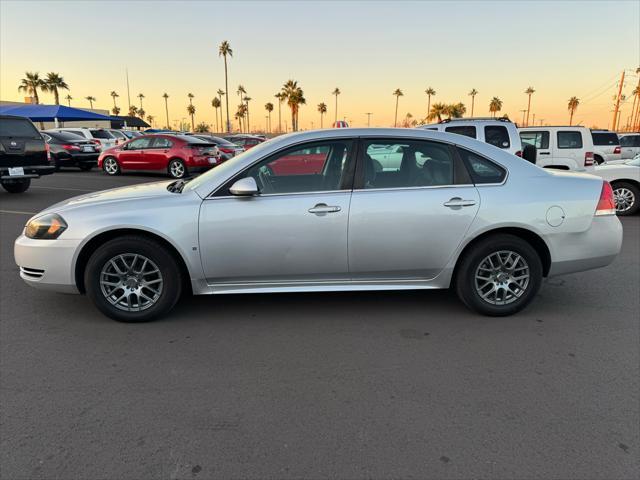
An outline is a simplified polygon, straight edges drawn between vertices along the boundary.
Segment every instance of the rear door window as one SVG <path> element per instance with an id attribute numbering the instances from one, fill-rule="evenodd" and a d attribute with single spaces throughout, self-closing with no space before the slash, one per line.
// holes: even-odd
<path id="1" fill-rule="evenodd" d="M 501 125 L 490 125 L 484 127 L 485 142 L 496 147 L 505 149 L 510 147 L 509 133 L 506 127 Z"/>
<path id="2" fill-rule="evenodd" d="M 579 131 L 558 131 L 557 134 L 558 149 L 580 149 L 583 147 L 582 136 Z"/>
<path id="3" fill-rule="evenodd" d="M 5 137 L 20 137 L 41 138 L 41 137 L 38 131 L 30 121 L 18 118 L 6 118 L 0 120 L 0 136 Z"/>
<path id="4" fill-rule="evenodd" d="M 592 132 L 592 136 L 594 145 L 601 146 L 616 146 L 620 145 L 620 141 L 616 133 L 610 132 Z"/>
<path id="5" fill-rule="evenodd" d="M 91 135 L 92 133 L 93 138 L 100 139 L 111 139 L 115 138 L 111 133 L 105 130 L 91 130 Z"/>
<path id="6" fill-rule="evenodd" d="M 549 140 L 550 136 L 548 131 L 520 131 L 520 137 L 523 144 L 531 145 L 539 149 L 549 149 Z"/>
<path id="7" fill-rule="evenodd" d="M 172 142 L 168 139 L 163 137 L 156 137 L 152 145 L 152 148 L 165 149 L 171 148 L 173 146 Z"/>
<path id="8" fill-rule="evenodd" d="M 477 138 L 476 133 L 476 127 L 469 125 L 467 126 L 454 126 L 446 127 L 445 130 L 446 132 L 458 134 L 466 136 L 472 138 Z"/>

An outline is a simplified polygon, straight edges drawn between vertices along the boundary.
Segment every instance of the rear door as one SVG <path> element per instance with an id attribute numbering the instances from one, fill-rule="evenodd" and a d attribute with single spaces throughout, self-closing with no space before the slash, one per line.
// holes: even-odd
<path id="1" fill-rule="evenodd" d="M 564 130 L 560 129 L 555 132 L 556 138 L 556 142 L 553 149 L 553 158 L 570 160 L 570 163 L 575 163 L 576 167 L 584 166 L 584 141 L 582 133 L 580 130 Z"/>
<path id="2" fill-rule="evenodd" d="M 43 138 L 30 120 L 25 118 L 13 117 L 0 117 L 0 143 L 2 147 L 0 150 L 0 167 L 11 167 L 26 166 L 47 165 L 49 164 L 46 151 L 45 142 Z"/>
<path id="3" fill-rule="evenodd" d="M 542 167 L 551 164 L 551 154 L 552 150 L 550 147 L 550 132 L 547 130 L 522 130 L 519 134 L 523 147 L 526 145 L 533 145 L 536 149 L 536 164 Z"/>
<path id="4" fill-rule="evenodd" d="M 349 220 L 349 268 L 353 281 L 403 281 L 432 279 L 441 272 L 464 237 L 479 208 L 479 195 L 453 146 L 439 142 L 388 137 L 362 140 L 360 145 L 354 190 L 352 195 Z M 381 170 L 374 157 L 381 150 L 401 150 L 400 169 Z"/>
<path id="5" fill-rule="evenodd" d="M 168 165 L 169 155 L 171 148 L 174 146 L 173 141 L 166 137 L 155 137 L 147 149 L 143 150 L 144 154 L 144 158 L 145 168 L 156 170 L 166 170 Z"/>

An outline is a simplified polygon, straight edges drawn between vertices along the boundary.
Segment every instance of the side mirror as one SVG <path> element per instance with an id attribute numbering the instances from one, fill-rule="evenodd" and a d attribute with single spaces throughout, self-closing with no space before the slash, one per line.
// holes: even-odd
<path id="1" fill-rule="evenodd" d="M 246 177 L 236 181 L 229 190 L 232 195 L 239 196 L 250 196 L 258 194 L 259 190 L 255 180 L 253 177 Z"/>

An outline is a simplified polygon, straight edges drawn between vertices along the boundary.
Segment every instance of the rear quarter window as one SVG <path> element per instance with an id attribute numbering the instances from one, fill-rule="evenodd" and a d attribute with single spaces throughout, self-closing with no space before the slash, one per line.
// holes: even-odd
<path id="1" fill-rule="evenodd" d="M 616 133 L 611 132 L 603 133 L 597 132 L 592 132 L 592 136 L 594 145 L 601 146 L 615 146 L 620 145 L 620 141 Z"/>
<path id="2" fill-rule="evenodd" d="M 4 118 L 0 120 L 0 136 L 5 137 L 25 137 L 42 139 L 38 131 L 29 120 L 17 118 Z"/>
<path id="3" fill-rule="evenodd" d="M 581 132 L 577 131 L 558 131 L 557 134 L 558 149 L 581 149 L 583 146 L 583 144 Z"/>
<path id="4" fill-rule="evenodd" d="M 522 143 L 526 145 L 530 145 L 534 146 L 538 149 L 549 149 L 549 140 L 550 136 L 548 131 L 521 131 L 520 136 Z"/>
<path id="5" fill-rule="evenodd" d="M 488 159 L 468 150 L 458 147 L 458 151 L 472 179 L 475 184 L 492 184 L 501 183 L 505 180 L 507 172 L 504 168 L 496 164 Z"/>
<path id="6" fill-rule="evenodd" d="M 499 148 L 505 149 L 511 147 L 510 142 L 509 133 L 506 127 L 501 125 L 489 125 L 484 127 L 485 142 Z"/>
<path id="7" fill-rule="evenodd" d="M 445 130 L 446 132 L 453 133 L 466 136 L 472 138 L 477 138 L 476 133 L 476 126 L 454 126 L 446 127 Z"/>
<path id="8" fill-rule="evenodd" d="M 92 133 L 93 138 L 102 139 L 111 139 L 115 138 L 111 133 L 105 130 L 91 130 L 91 135 Z"/>

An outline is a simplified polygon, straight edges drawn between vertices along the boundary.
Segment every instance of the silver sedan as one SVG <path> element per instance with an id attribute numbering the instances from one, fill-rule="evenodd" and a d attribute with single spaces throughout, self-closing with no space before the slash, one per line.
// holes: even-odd
<path id="1" fill-rule="evenodd" d="M 584 174 L 544 170 L 502 150 L 464 136 L 417 129 L 334 129 L 290 134 L 268 141 L 194 179 L 146 184 L 83 195 L 52 206 L 30 219 L 15 245 L 15 258 L 22 280 L 37 288 L 86 294 L 105 315 L 125 322 L 147 321 L 169 311 L 183 293 L 204 294 L 453 288 L 468 307 L 485 315 L 508 315 L 519 311 L 533 300 L 545 277 L 607 266 L 621 249 L 622 227 L 616 216 L 612 188 L 600 178 Z"/>

